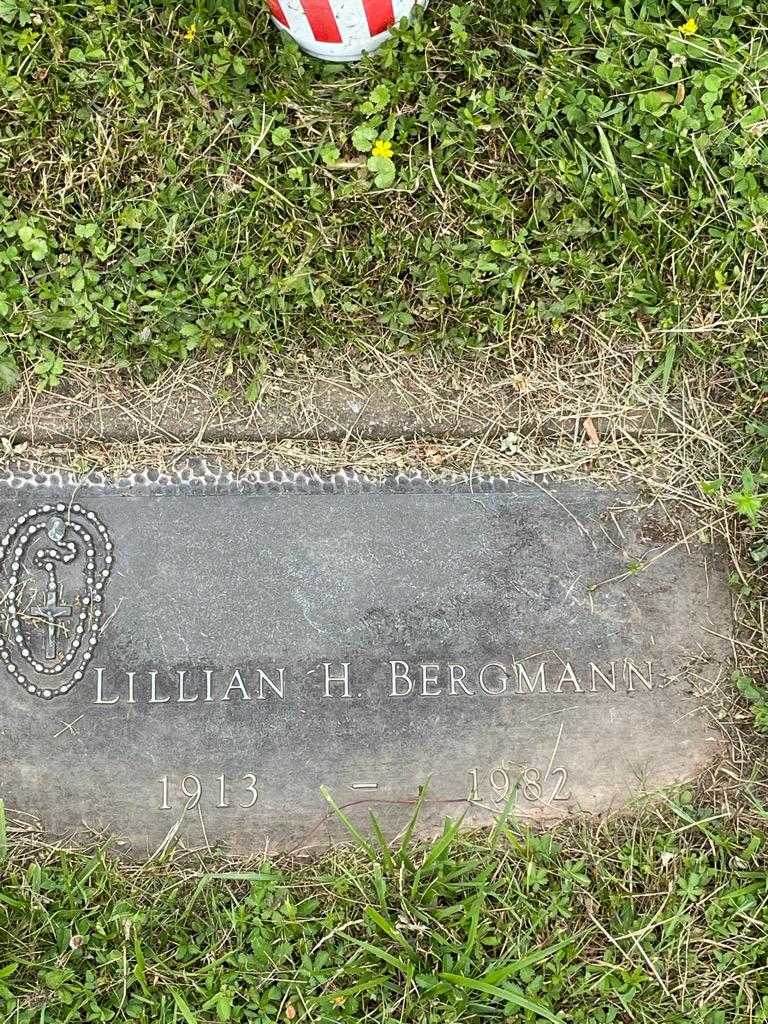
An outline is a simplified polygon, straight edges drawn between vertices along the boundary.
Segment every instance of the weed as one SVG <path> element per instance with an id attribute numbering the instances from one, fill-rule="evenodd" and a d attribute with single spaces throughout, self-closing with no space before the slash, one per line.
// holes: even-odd
<path id="1" fill-rule="evenodd" d="M 638 369 L 668 385 L 684 358 L 721 361 L 764 382 L 766 163 L 766 12 L 763 0 L 723 0 L 684 8 L 665 0 L 598 0 L 588 5 L 506 0 L 484 5 L 436 3 L 376 55 L 352 66 L 329 66 L 307 57 L 274 31 L 260 5 L 227 0 L 94 2 L 4 0 L 0 6 L 0 319 L 0 387 L 14 386 L 20 362 L 39 367 L 42 387 L 57 385 L 56 358 L 111 359 L 149 375 L 178 360 L 222 352 L 258 365 L 290 351 L 374 346 L 448 357 L 507 347 L 526 331 L 567 347 L 570 323 L 588 321 L 635 347 Z"/>
<path id="2" fill-rule="evenodd" d="M 373 851 L 341 849 L 308 865 L 262 862 L 256 870 L 198 869 L 191 861 L 140 867 L 121 866 L 99 852 L 72 854 L 15 846 L 0 885 L 0 1004 L 5 1017 L 23 1024 L 41 1021 L 225 1022 L 332 1021 L 464 1022 L 513 1021 L 599 1022 L 660 1021 L 710 1024 L 764 1019 L 768 999 L 765 963 L 768 956 L 768 869 L 764 831 L 753 825 L 724 820 L 689 795 L 688 803 L 673 799 L 641 820 L 573 823 L 544 834 L 504 821 L 493 835 L 468 835 L 450 824 L 432 846 L 409 840 Z"/>

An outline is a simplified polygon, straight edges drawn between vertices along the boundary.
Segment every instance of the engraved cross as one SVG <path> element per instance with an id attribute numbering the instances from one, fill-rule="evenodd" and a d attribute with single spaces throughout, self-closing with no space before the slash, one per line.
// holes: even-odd
<path id="1" fill-rule="evenodd" d="M 57 654 L 56 634 L 57 628 L 56 619 L 69 618 L 72 614 L 71 606 L 57 605 L 57 596 L 55 591 L 49 590 L 46 595 L 46 601 L 44 606 L 33 609 L 34 614 L 45 619 L 48 627 L 45 655 L 46 659 L 51 660 L 56 658 Z"/>

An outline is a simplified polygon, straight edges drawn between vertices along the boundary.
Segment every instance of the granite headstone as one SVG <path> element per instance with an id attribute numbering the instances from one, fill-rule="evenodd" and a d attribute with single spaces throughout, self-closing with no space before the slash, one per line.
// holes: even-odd
<path id="1" fill-rule="evenodd" d="M 715 546 L 635 493 L 614 492 L 590 485 L 496 480 L 430 482 L 409 475 L 377 483 L 346 473 L 321 480 L 310 475 L 264 474 L 238 478 L 189 469 L 175 474 L 138 474 L 114 481 L 8 471 L 0 480 L 0 530 L 4 596 L 0 678 L 0 796 L 13 812 L 36 816 L 52 834 L 110 836 L 134 856 L 145 857 L 173 838 L 196 846 L 223 842 L 240 851 L 311 846 L 343 835 L 319 788 L 324 785 L 355 822 L 372 811 L 391 834 L 402 826 L 427 782 L 421 825 L 429 832 L 447 815 L 488 823 L 508 802 L 519 815 L 540 818 L 618 807 L 637 795 L 692 777 L 718 754 L 702 694 L 722 675 L 731 621 L 723 561 Z"/>

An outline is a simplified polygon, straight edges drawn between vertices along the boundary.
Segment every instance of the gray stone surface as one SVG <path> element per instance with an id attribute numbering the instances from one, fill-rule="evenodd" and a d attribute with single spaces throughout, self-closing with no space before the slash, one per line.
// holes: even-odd
<path id="1" fill-rule="evenodd" d="M 430 780 L 422 825 L 434 829 L 444 815 L 466 813 L 468 822 L 490 821 L 512 791 L 519 814 L 542 817 L 617 807 L 635 795 L 696 775 L 718 752 L 699 693 L 722 673 L 731 618 L 724 568 L 719 552 L 674 525 L 638 497 L 585 486 L 456 480 L 435 484 L 403 477 L 380 484 L 341 474 L 324 482 L 311 477 L 128 477 L 115 483 L 9 472 L 0 479 L 0 535 L 9 530 L 3 550 L 4 633 L 0 674 L 0 795 L 12 811 L 37 816 L 51 833 L 109 833 L 135 856 L 147 856 L 170 835 L 195 845 L 224 841 L 238 850 L 311 846 L 340 835 L 319 790 L 323 784 L 358 822 L 372 810 L 392 833 L 406 821 L 421 786 Z"/>

